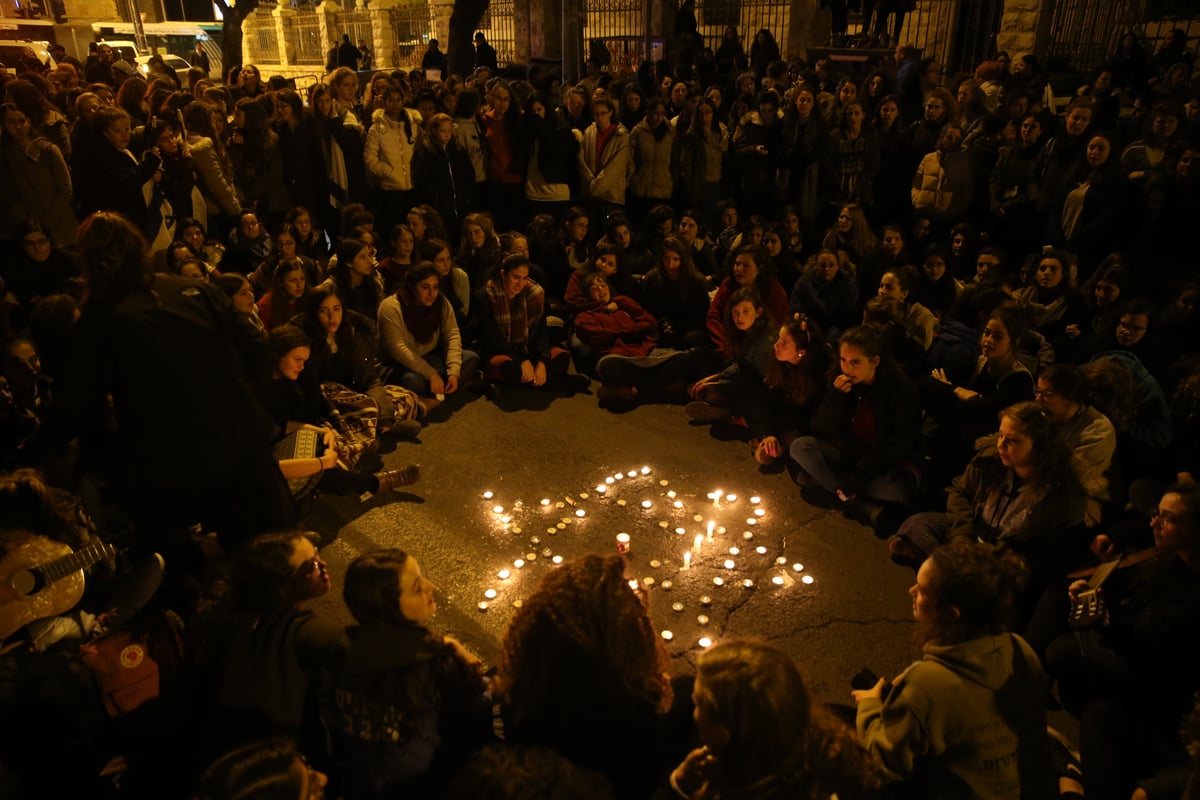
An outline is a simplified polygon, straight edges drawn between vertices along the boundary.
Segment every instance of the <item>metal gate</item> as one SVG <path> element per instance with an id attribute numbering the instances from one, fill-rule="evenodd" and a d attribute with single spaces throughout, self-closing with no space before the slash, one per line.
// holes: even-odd
<path id="1" fill-rule="evenodd" d="M 257 64 L 279 64 L 279 44 L 277 35 L 275 18 L 268 9 L 258 9 L 248 16 L 243 24 L 243 58 L 246 63 Z"/>
<path id="2" fill-rule="evenodd" d="M 779 0 L 698 0 L 697 5 L 698 30 L 706 45 L 716 51 L 720 47 L 725 29 L 729 26 L 735 26 L 748 58 L 756 33 L 763 29 L 771 31 L 784 57 L 789 34 L 791 3 Z"/>
<path id="3" fill-rule="evenodd" d="M 303 64 L 324 65 L 327 47 L 321 37 L 319 20 L 313 11 L 300 11 L 289 18 L 284 30 L 289 64 L 298 65 Z"/>
<path id="4" fill-rule="evenodd" d="M 497 60 L 500 67 L 508 66 L 515 62 L 514 0 L 491 0 L 478 26 L 478 30 L 484 32 L 488 42 L 497 51 Z"/>
<path id="5" fill-rule="evenodd" d="M 391 49 L 390 58 L 386 64 L 404 67 L 420 65 L 430 38 L 436 38 L 434 13 L 432 4 L 421 1 L 398 4 L 390 9 L 390 41 Z"/>
<path id="6" fill-rule="evenodd" d="M 583 35 L 586 43 L 585 53 L 593 42 L 603 44 L 612 56 L 612 69 L 623 67 L 634 71 L 646 55 L 647 23 L 645 16 L 647 4 L 634 0 L 583 0 Z"/>
<path id="7" fill-rule="evenodd" d="M 1110 0 L 1100 3 L 1089 0 L 1057 0 L 1050 29 L 1053 33 L 1048 48 L 1048 56 L 1064 57 L 1077 69 L 1088 71 L 1098 67 L 1115 51 L 1124 32 L 1135 29 L 1141 20 L 1142 0 Z"/>

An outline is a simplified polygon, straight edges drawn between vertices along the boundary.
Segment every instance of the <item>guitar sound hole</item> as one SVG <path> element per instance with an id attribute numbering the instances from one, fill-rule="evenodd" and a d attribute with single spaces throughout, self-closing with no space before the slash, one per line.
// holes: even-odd
<path id="1" fill-rule="evenodd" d="M 11 582 L 12 587 L 20 596 L 25 597 L 32 595 L 44 587 L 44 579 L 38 571 L 34 570 L 20 570 L 13 575 Z"/>

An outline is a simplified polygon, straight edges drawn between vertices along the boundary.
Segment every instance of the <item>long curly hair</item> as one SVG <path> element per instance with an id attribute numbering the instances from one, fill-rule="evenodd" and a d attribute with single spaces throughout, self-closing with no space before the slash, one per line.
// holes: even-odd
<path id="1" fill-rule="evenodd" d="M 153 266 L 146 254 L 146 241 L 141 232 L 127 219 L 115 212 L 97 211 L 87 218 L 80 227 L 78 242 L 79 261 L 84 264 L 87 283 L 85 307 L 112 307 L 132 293 L 149 289 L 153 282 Z"/>
<path id="2" fill-rule="evenodd" d="M 797 349 L 805 352 L 798 365 L 773 359 L 765 376 L 765 383 L 768 387 L 781 389 L 788 401 L 798 406 L 805 406 L 818 400 L 822 395 L 827 384 L 827 375 L 832 362 L 829 346 L 818 325 L 805 315 L 798 315 L 782 323 L 780 334 L 789 336 L 795 344 Z"/>
<path id="3" fill-rule="evenodd" d="M 1014 404 L 1002 410 L 998 415 L 1001 420 L 1007 418 L 1015 424 L 1023 434 L 1032 440 L 1032 455 L 1035 461 L 1035 480 L 1043 498 L 1050 498 L 1066 489 L 1083 486 L 1083 481 L 1072 450 L 1066 442 L 1061 427 L 1049 410 L 1033 401 Z"/>
<path id="4" fill-rule="evenodd" d="M 719 796 L 775 796 L 769 789 L 774 785 L 786 786 L 786 796 L 794 798 L 824 798 L 835 792 L 879 784 L 868 757 L 845 726 L 835 720 L 820 703 L 814 704 L 795 662 L 783 651 L 758 641 L 730 641 L 716 646 L 699 655 L 694 693 L 697 705 L 729 732 L 729 743 L 716 754 L 721 765 L 722 786 L 717 787 Z"/>
<path id="5" fill-rule="evenodd" d="M 622 555 L 588 555 L 565 564 L 544 576 L 537 590 L 517 612 L 504 635 L 492 693 L 513 709 L 516 721 L 548 723 L 558 719 L 569 725 L 572 709 L 562 707 L 562 684 L 582 677 L 562 667 L 567 663 L 590 663 L 593 672 L 634 698 L 664 713 L 671 705 L 672 693 L 668 675 L 668 657 L 642 603 L 625 576 L 626 562 Z M 589 682 L 570 694 L 582 705 L 594 703 L 593 687 Z M 559 691 L 550 691 L 556 683 Z"/>
<path id="6" fill-rule="evenodd" d="M 937 613 L 918 628 L 918 641 L 947 645 L 1008 631 L 1014 619 L 1017 600 L 1028 579 L 1026 563 L 1015 553 L 991 544 L 974 542 L 953 542 L 935 550 L 930 556 L 933 566 L 930 590 L 935 600 Z"/>
<path id="7" fill-rule="evenodd" d="M 22 530 L 65 544 L 76 549 L 91 542 L 95 530 L 80 501 L 73 495 L 48 485 L 37 470 L 24 468 L 0 477 L 0 532 Z"/>

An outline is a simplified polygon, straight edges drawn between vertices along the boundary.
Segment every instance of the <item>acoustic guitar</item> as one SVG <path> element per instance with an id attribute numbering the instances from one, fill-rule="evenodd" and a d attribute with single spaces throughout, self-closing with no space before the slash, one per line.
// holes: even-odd
<path id="1" fill-rule="evenodd" d="M 1158 553 L 1154 547 L 1129 554 L 1122 554 L 1093 568 L 1072 574 L 1071 578 L 1088 578 L 1088 587 L 1079 592 L 1071 604 L 1068 620 L 1070 627 L 1079 629 L 1085 628 L 1097 623 L 1106 627 L 1110 622 L 1110 613 L 1099 591 L 1102 585 L 1116 569 L 1140 564 L 1154 557 Z"/>
<path id="2" fill-rule="evenodd" d="M 92 565 L 115 555 L 118 548 L 105 543 L 98 543 L 74 551 L 67 545 L 39 536 L 31 536 L 9 546 L 8 553 L 0 563 L 0 642 L 29 623 L 66 612 L 73 608 L 83 596 L 85 585 L 84 570 Z"/>

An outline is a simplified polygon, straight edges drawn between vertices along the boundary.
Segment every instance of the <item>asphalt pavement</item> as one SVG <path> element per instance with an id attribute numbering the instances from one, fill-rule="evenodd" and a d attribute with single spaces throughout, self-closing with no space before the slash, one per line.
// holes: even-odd
<path id="1" fill-rule="evenodd" d="M 666 645 L 676 673 L 691 672 L 703 638 L 715 642 L 750 636 L 771 642 L 796 657 L 812 693 L 826 702 L 848 702 L 850 678 L 865 666 L 882 676 L 894 676 L 915 658 L 909 589 L 914 574 L 889 562 L 885 546 L 863 525 L 804 503 L 787 472 L 761 473 L 746 443 L 722 428 L 692 423 L 680 405 L 644 405 L 620 415 L 601 409 L 592 391 L 569 395 L 519 389 L 496 401 L 467 392 L 435 410 L 417 442 L 387 444 L 380 456 L 386 468 L 421 463 L 423 480 L 390 498 L 318 498 L 308 514 L 309 528 L 321 534 L 335 589 L 313 606 L 350 623 L 339 592 L 346 565 L 361 553 L 380 548 L 400 548 L 415 556 L 436 589 L 439 609 L 431 627 L 457 637 L 491 664 L 515 607 L 561 559 L 616 551 L 618 534 L 629 534 L 629 577 L 647 587 L 652 618 L 658 631 L 671 633 Z"/>

